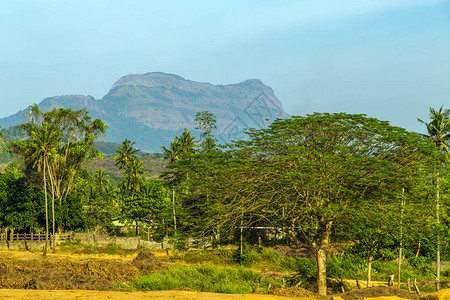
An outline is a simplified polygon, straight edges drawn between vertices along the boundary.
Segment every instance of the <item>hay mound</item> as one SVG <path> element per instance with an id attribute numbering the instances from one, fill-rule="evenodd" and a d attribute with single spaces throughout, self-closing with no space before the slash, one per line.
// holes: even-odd
<path id="1" fill-rule="evenodd" d="M 119 262 L 112 260 L 93 260 L 89 261 L 80 263 L 73 263 L 73 262 L 61 265 L 61 268 L 71 272 L 82 274 L 99 278 L 104 279 L 108 281 L 119 281 L 130 280 L 139 276 L 139 272 L 138 268 L 130 263 Z"/>
<path id="2" fill-rule="evenodd" d="M 155 254 L 147 250 L 143 250 L 145 251 L 142 251 L 133 259 L 132 264 L 137 267 L 138 270 L 143 274 L 148 274 L 161 270 L 165 269 L 165 265 L 157 258 Z"/>
<path id="3" fill-rule="evenodd" d="M 359 299 L 379 297 L 386 296 L 396 296 L 401 298 L 410 299 L 416 300 L 420 298 L 416 293 L 411 293 L 406 290 L 399 289 L 392 287 L 380 286 L 375 287 L 371 287 L 363 289 L 354 290 L 344 293 L 336 295 L 334 296 L 338 296 L 346 300 L 355 300 Z M 327 298 L 332 300 L 332 297 Z"/>
<path id="4" fill-rule="evenodd" d="M 317 297 L 312 292 L 302 288 L 288 287 L 290 288 L 276 288 L 268 292 L 268 294 L 277 296 L 294 297 L 306 297 L 310 299 L 316 299 Z"/>
<path id="5" fill-rule="evenodd" d="M 0 288 L 17 289 L 71 289 L 94 290 L 116 290 L 107 280 L 77 273 L 56 271 L 53 269 L 38 269 L 40 268 L 29 269 L 21 265 L 14 264 L 2 263 L 0 266 Z"/>

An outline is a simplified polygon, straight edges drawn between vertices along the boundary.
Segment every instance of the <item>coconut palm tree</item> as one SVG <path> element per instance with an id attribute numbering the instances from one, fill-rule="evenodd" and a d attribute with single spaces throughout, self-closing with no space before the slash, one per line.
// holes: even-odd
<path id="1" fill-rule="evenodd" d="M 447 166 L 450 159 L 449 142 L 450 144 L 450 110 L 445 110 L 444 110 L 442 105 L 438 111 L 431 107 L 430 106 L 429 111 L 430 122 L 428 123 L 420 119 L 417 120 L 426 126 L 428 135 L 424 135 L 433 141 L 439 152 L 444 155 L 444 159 L 438 162 L 436 169 L 436 219 L 436 224 L 440 224 L 440 216 L 439 212 L 440 208 L 440 189 L 439 185 L 440 181 L 440 168 Z M 440 272 L 440 237 L 438 232 L 437 238 L 436 253 L 436 289 L 439 290 Z"/>
<path id="2" fill-rule="evenodd" d="M 162 146 L 161 149 L 163 152 L 163 156 L 164 160 L 167 160 L 169 165 L 173 163 L 179 159 L 181 152 L 181 143 L 179 138 L 175 137 L 171 143 L 169 148 Z"/>
<path id="3" fill-rule="evenodd" d="M 114 151 L 118 154 L 115 157 L 116 164 L 120 169 L 125 168 L 129 165 L 134 158 L 136 153 L 140 150 L 138 150 L 134 148 L 133 147 L 135 143 L 127 139 L 123 141 L 121 146 L 117 145 L 116 146 L 118 149 Z"/>
<path id="4" fill-rule="evenodd" d="M 198 145 L 195 139 L 195 136 L 191 136 L 189 129 L 185 129 L 180 138 L 181 153 L 183 157 L 185 157 L 196 152 L 194 148 Z"/>
<path id="5" fill-rule="evenodd" d="M 43 190 L 44 190 L 46 222 L 46 235 L 45 239 L 44 256 L 47 252 L 49 227 L 48 222 L 48 185 L 49 187 L 48 178 L 51 178 L 53 160 L 57 150 L 57 146 L 60 141 L 60 135 L 58 130 L 50 123 L 37 124 L 35 123 L 28 123 L 21 126 L 29 133 L 30 139 L 11 143 L 9 146 L 11 150 L 25 158 L 25 163 L 32 171 L 36 171 L 42 179 Z"/>
<path id="6" fill-rule="evenodd" d="M 145 170 L 145 166 L 144 168 L 143 163 L 137 158 L 133 158 L 130 162 L 125 174 L 126 180 L 128 181 L 128 185 L 129 187 L 132 191 L 132 197 L 134 197 L 135 192 L 139 192 L 142 184 L 142 178 L 141 174 L 143 174 Z"/>
<path id="7" fill-rule="evenodd" d="M 118 154 L 115 157 L 116 165 L 119 166 L 119 169 L 125 169 L 125 173 L 127 173 L 127 170 L 132 163 L 136 158 L 135 154 L 139 151 L 132 146 L 136 143 L 126 139 L 123 141 L 121 146 L 117 145 L 116 146 L 118 149 L 114 151 Z M 125 180 L 125 197 L 128 197 L 128 193 L 130 188 L 129 184 L 129 180 Z"/>
<path id="8" fill-rule="evenodd" d="M 107 192 L 108 190 L 109 180 L 109 176 L 105 174 L 104 170 L 100 169 L 94 173 L 94 178 L 96 183 L 101 190 Z"/>

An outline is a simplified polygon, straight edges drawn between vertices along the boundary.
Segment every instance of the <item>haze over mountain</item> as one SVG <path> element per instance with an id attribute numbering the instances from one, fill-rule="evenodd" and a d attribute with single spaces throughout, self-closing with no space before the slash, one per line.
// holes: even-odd
<path id="1" fill-rule="evenodd" d="M 167 146 L 174 136 L 178 135 L 186 128 L 190 128 L 196 134 L 194 118 L 197 112 L 206 110 L 214 114 L 217 119 L 217 129 L 214 133 L 221 144 L 231 140 L 245 138 L 244 128 L 263 128 L 277 118 L 283 118 L 288 116 L 271 88 L 263 84 L 261 80 L 251 79 L 236 84 L 222 85 L 215 85 L 187 80 L 176 75 L 157 72 L 144 74 L 133 74 L 122 77 L 114 84 L 109 92 L 101 99 L 96 99 L 91 96 L 76 95 L 56 96 L 45 99 L 37 105 L 44 111 L 62 107 L 76 110 L 86 108 L 93 118 L 99 118 L 108 124 L 105 141 L 119 143 L 126 138 L 136 142 L 136 146 L 144 151 L 159 152 L 162 145 Z M 0 120 L 0 126 L 7 128 L 13 125 L 26 122 L 28 118 L 28 111 L 24 110 Z"/>

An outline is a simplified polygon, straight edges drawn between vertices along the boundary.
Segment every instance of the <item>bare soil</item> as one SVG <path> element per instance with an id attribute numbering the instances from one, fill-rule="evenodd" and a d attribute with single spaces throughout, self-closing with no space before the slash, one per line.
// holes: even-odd
<path id="1" fill-rule="evenodd" d="M 142 274 L 146 274 L 163 269 L 165 267 L 153 253 L 146 251 L 140 253 L 133 260 L 107 259 L 93 257 L 81 258 L 72 257 L 65 255 L 61 256 L 53 255 L 43 256 L 36 253 L 19 252 L 9 253 L 11 252 L 0 253 L 0 288 L 13 289 L 61 290 L 100 290 L 98 291 L 117 290 L 112 283 L 130 280 L 137 277 Z"/>
<path id="2" fill-rule="evenodd" d="M 0 251 L 0 299 L 124 299 L 231 299 L 319 299 L 328 300 L 332 297 L 324 297 L 320 298 L 308 291 L 300 288 L 275 289 L 270 291 L 270 295 L 249 294 L 245 295 L 238 295 L 203 293 L 192 291 L 185 291 L 137 292 L 119 290 L 113 283 L 122 283 L 122 286 L 126 286 L 126 282 L 141 275 L 159 271 L 167 267 L 154 253 L 147 251 L 141 252 L 137 255 L 117 255 L 99 254 L 86 255 L 58 253 L 50 253 L 45 257 L 40 253 L 24 251 Z M 417 294 L 394 288 L 381 285 L 363 289 L 354 289 L 349 292 L 336 295 L 345 300 L 372 298 L 384 296 L 394 296 L 404 299 L 419 299 Z"/>
<path id="3" fill-rule="evenodd" d="M 381 286 L 376 286 L 362 289 L 354 289 L 348 292 L 340 294 L 334 295 L 340 297 L 345 300 L 356 300 L 360 299 L 380 297 L 395 296 L 404 299 L 411 299 L 416 300 L 421 299 L 417 293 L 412 293 L 406 290 L 393 287 Z M 327 299 L 332 300 L 332 296 Z"/>

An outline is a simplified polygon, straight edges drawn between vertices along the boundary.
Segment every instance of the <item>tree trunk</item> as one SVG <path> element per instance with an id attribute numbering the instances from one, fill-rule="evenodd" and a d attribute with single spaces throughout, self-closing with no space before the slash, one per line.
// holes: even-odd
<path id="1" fill-rule="evenodd" d="M 49 164 L 47 164 L 47 173 L 50 179 L 51 192 L 52 198 L 52 235 L 53 239 L 51 242 L 51 247 L 54 251 L 55 249 L 55 211 L 54 206 L 55 200 L 54 202 L 56 190 L 55 192 L 55 186 L 52 173 Z"/>
<path id="2" fill-rule="evenodd" d="M 416 251 L 415 257 L 417 258 L 419 256 L 421 245 L 421 239 L 419 236 L 418 244 L 417 253 Z"/>
<path id="3" fill-rule="evenodd" d="M 436 291 L 439 291 L 440 273 L 440 236 L 438 231 L 437 235 L 436 256 Z M 439 171 L 437 171 L 436 186 L 436 224 L 439 225 L 440 223 L 439 217 L 440 201 L 439 180 Z"/>
<path id="4" fill-rule="evenodd" d="M 317 281 L 318 291 L 319 295 L 323 296 L 327 296 L 326 267 L 326 260 L 327 250 L 329 243 L 329 237 L 331 229 L 332 221 L 326 221 L 323 225 L 323 233 L 320 241 L 318 247 L 316 247 L 317 271 Z"/>
<path id="5" fill-rule="evenodd" d="M 44 251 L 44 255 L 45 257 L 47 253 L 48 243 L 48 228 L 49 230 L 48 221 L 48 204 L 47 191 L 46 172 L 46 161 L 44 157 L 44 169 L 43 167 L 44 172 L 43 176 L 44 186 L 45 206 L 46 223 L 45 242 Z"/>
<path id="6" fill-rule="evenodd" d="M 138 220 L 134 221 L 136 222 L 136 236 L 138 236 Z"/>
<path id="7" fill-rule="evenodd" d="M 367 268 L 368 266 L 367 273 L 367 287 L 370 287 L 371 285 L 371 274 L 373 258 L 372 256 L 369 256 L 368 261 Z"/>
<path id="8" fill-rule="evenodd" d="M 173 212 L 174 228 L 174 234 L 176 235 L 177 228 L 176 219 L 175 201 L 175 190 L 173 187 Z"/>
<path id="9" fill-rule="evenodd" d="M 404 188 L 402 188 L 402 192 L 401 209 L 400 228 L 400 246 L 399 250 L 398 267 L 398 279 L 397 288 L 400 288 L 401 280 L 401 264 L 402 260 L 403 238 L 403 217 L 405 200 L 404 197 Z"/>

